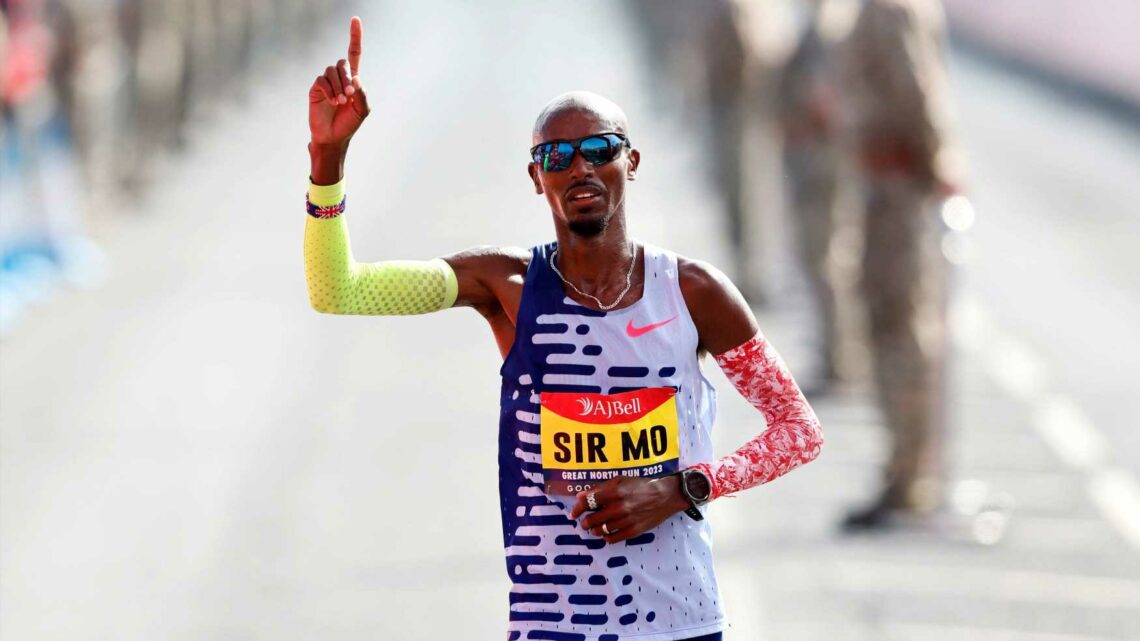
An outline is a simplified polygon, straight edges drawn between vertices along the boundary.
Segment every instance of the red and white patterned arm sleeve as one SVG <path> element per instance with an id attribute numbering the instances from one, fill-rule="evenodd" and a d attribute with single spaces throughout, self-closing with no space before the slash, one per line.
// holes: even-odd
<path id="1" fill-rule="evenodd" d="M 780 356 L 759 331 L 753 339 L 714 358 L 740 394 L 762 413 L 767 423 L 766 429 L 733 453 L 711 463 L 702 463 L 695 466 L 707 475 L 711 482 L 713 499 L 769 482 L 816 458 L 824 441 L 820 423 Z"/>

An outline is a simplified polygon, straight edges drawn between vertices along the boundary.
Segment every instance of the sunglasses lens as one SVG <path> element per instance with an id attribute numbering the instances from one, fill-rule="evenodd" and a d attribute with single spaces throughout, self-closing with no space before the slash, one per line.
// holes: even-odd
<path id="1" fill-rule="evenodd" d="M 615 142 L 621 143 L 619 139 L 610 140 L 610 137 L 598 136 L 582 140 L 579 149 L 585 159 L 593 165 L 599 165 L 607 163 L 613 160 L 620 148 Z"/>
<path id="2" fill-rule="evenodd" d="M 535 151 L 534 158 L 535 162 L 541 165 L 544 172 L 560 171 L 564 170 L 570 166 L 573 154 L 573 147 L 568 143 L 552 143 L 542 145 Z"/>

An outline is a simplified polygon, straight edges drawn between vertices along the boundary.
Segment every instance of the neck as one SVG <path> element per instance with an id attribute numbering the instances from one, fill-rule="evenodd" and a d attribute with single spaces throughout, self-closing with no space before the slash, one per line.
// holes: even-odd
<path id="1" fill-rule="evenodd" d="M 606 229 L 598 235 L 586 237 L 574 233 L 565 224 L 556 224 L 556 235 L 558 242 L 557 265 L 563 276 L 587 292 L 597 295 L 597 291 L 619 291 L 624 287 L 631 260 L 631 243 L 626 229 L 624 216 L 619 213 L 614 215 Z"/>

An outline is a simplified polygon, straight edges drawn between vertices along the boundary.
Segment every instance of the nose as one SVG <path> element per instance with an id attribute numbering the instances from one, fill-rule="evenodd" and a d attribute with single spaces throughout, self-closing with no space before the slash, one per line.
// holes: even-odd
<path id="1" fill-rule="evenodd" d="M 580 151 L 576 151 L 569 167 L 571 181 L 577 181 L 594 175 L 594 165 L 586 161 Z"/>

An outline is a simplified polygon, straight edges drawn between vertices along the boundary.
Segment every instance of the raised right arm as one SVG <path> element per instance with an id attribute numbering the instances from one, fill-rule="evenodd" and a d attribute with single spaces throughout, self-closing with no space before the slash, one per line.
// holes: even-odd
<path id="1" fill-rule="evenodd" d="M 363 29 L 359 18 L 352 18 L 348 59 L 328 68 L 314 82 L 309 93 L 309 121 L 312 139 L 309 147 L 311 167 L 304 246 L 306 280 L 311 306 L 319 312 L 334 314 L 405 315 L 429 313 L 457 305 L 474 307 L 485 315 L 494 314 L 502 304 L 497 285 L 519 270 L 516 250 L 477 249 L 426 261 L 396 260 L 367 263 L 358 262 L 353 258 L 345 215 L 345 185 L 343 167 L 350 140 L 369 113 L 368 98 L 358 74 Z"/>

